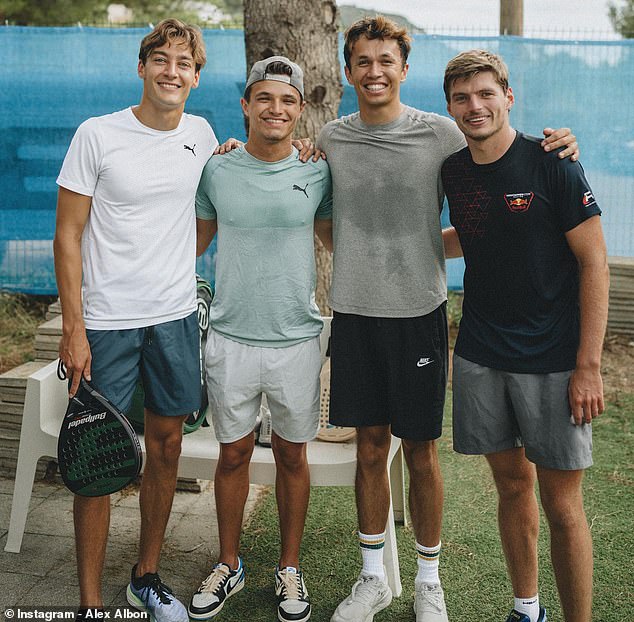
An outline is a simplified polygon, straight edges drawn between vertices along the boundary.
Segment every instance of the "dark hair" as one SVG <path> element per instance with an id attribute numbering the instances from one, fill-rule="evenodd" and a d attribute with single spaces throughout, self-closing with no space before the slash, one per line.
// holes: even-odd
<path id="1" fill-rule="evenodd" d="M 407 30 L 388 18 L 378 15 L 374 17 L 366 17 L 352 24 L 344 33 L 344 57 L 347 68 L 351 69 L 351 58 L 354 44 L 363 36 L 371 40 L 379 38 L 384 40 L 387 39 L 392 39 L 397 41 L 401 54 L 403 66 L 406 64 L 411 47 L 412 38 L 408 35 Z"/>
<path id="2" fill-rule="evenodd" d="M 139 59 L 144 66 L 152 51 L 168 43 L 179 42 L 183 42 L 190 47 L 196 67 L 197 73 L 206 63 L 206 55 L 205 46 L 201 30 L 196 26 L 188 25 L 178 19 L 172 18 L 168 18 L 158 23 L 151 33 L 145 36 L 141 42 L 139 53 Z"/>
<path id="3" fill-rule="evenodd" d="M 292 68 L 286 63 L 282 61 L 273 61 L 267 65 L 265 71 L 267 74 L 278 75 L 285 75 L 292 76 L 293 72 Z M 253 84 L 252 84 L 248 87 L 247 87 L 244 93 L 244 99 L 249 103 L 251 91 Z M 300 96 L 300 102 L 302 99 L 300 94 Z M 248 128 L 247 133 L 248 135 Z"/>

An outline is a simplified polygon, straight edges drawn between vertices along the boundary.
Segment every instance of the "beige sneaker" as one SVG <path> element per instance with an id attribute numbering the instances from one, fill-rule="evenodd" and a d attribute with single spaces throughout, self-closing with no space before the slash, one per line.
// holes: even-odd
<path id="1" fill-rule="evenodd" d="M 416 586 L 414 605 L 414 610 L 416 617 L 416 622 L 448 622 L 448 618 L 444 598 L 444 593 L 442 587 L 438 584 L 432 584 L 422 583 Z"/>
<path id="2" fill-rule="evenodd" d="M 361 574 L 353 586 L 350 595 L 343 601 L 339 605 L 331 618 L 331 622 L 372 622 L 375 614 L 389 606 L 392 600 L 392 592 L 389 586 L 374 576 Z"/>

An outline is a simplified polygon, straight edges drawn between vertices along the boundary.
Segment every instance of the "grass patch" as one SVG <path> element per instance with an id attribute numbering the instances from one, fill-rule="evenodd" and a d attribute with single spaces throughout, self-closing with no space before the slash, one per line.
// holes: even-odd
<path id="1" fill-rule="evenodd" d="M 0 292 L 0 373 L 19 365 L 34 358 L 33 339 L 38 325 L 44 320 L 48 306 L 55 298 L 50 296 L 44 297 L 38 297 L 4 292 Z"/>
<path id="2" fill-rule="evenodd" d="M 451 448 L 451 425 L 447 417 L 444 435 L 440 442 L 441 461 L 445 478 L 446 493 L 441 570 L 450 619 L 502 621 L 512 605 L 512 593 L 497 533 L 495 492 L 491 476 L 483 458 L 456 455 Z M 595 600 L 593 621 L 598 622 L 620 622 L 634 600 L 632 517 L 634 513 L 634 425 L 631 414 L 634 410 L 634 396 L 629 394 L 610 406 L 595 426 L 595 466 L 588 471 L 585 482 L 586 508 L 593 535 L 595 551 Z M 356 542 L 356 515 L 352 488 L 313 488 L 303 545 L 302 563 L 313 605 L 312 622 L 327 622 L 340 600 L 346 596 L 360 569 L 360 556 Z M 247 572 L 247 587 L 239 596 L 227 602 L 225 618 L 255 622 L 273 620 L 276 603 L 273 591 L 273 570 L 279 554 L 279 540 L 274 494 L 266 494 L 254 513 L 242 540 L 242 552 Z M 403 591 L 402 597 L 394 600 L 391 607 L 376 617 L 376 621 L 405 622 L 413 621 L 412 603 L 413 583 L 416 567 L 413 548 L 414 538 L 409 528 L 397 528 Z M 543 519 L 539 546 L 540 562 L 540 597 L 548 609 L 550 620 L 563 620 L 549 560 L 547 527 Z"/>

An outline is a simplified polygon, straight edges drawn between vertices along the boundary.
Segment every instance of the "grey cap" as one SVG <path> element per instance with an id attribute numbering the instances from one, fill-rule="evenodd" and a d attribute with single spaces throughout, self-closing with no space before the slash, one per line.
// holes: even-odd
<path id="1" fill-rule="evenodd" d="M 272 56 L 254 63 L 249 74 L 245 88 L 245 92 L 254 83 L 265 80 L 273 80 L 283 82 L 289 84 L 298 90 L 303 100 L 304 96 L 303 72 L 299 65 L 282 56 Z M 291 70 L 291 75 L 267 72 L 267 67 L 276 62 L 281 62 L 289 66 Z"/>

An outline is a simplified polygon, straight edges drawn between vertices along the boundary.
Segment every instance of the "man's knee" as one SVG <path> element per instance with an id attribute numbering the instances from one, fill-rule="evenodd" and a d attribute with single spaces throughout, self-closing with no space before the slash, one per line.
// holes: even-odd
<path id="1" fill-rule="evenodd" d="M 520 498 L 526 495 L 534 495 L 534 478 L 528 473 L 524 471 L 514 472 L 506 472 L 502 474 L 497 473 L 493 473 L 499 497 L 501 501 L 510 501 L 514 499 Z"/>
<path id="2" fill-rule="evenodd" d="M 540 489 L 540 499 L 551 530 L 565 530 L 576 529 L 587 524 L 583 503 L 581 490 L 577 491 L 553 491 Z"/>
<path id="3" fill-rule="evenodd" d="M 159 460 L 164 463 L 169 464 L 177 463 L 180 456 L 182 443 L 182 431 L 183 417 L 163 417 L 146 411 L 145 426 L 145 431 L 144 435 L 146 448 L 149 460 Z"/>
<path id="4" fill-rule="evenodd" d="M 306 443 L 296 443 L 285 440 L 273 433 L 272 442 L 272 446 L 277 467 L 289 472 L 299 472 L 307 467 L 306 447 Z"/>
<path id="5" fill-rule="evenodd" d="M 359 468 L 386 468 L 387 460 L 391 439 L 390 430 L 388 426 L 374 426 L 368 427 L 358 428 L 357 435 L 357 460 Z"/>
<path id="6" fill-rule="evenodd" d="M 222 473 L 231 473 L 243 468 L 247 467 L 250 462 L 253 450 L 253 441 L 251 434 L 250 437 L 241 439 L 231 443 L 222 443 L 220 453 L 217 469 Z"/>
<path id="7" fill-rule="evenodd" d="M 436 443 L 434 440 L 428 441 L 415 441 L 403 439 L 402 444 L 407 465 L 411 476 L 424 478 L 431 477 L 439 471 L 439 463 Z"/>
<path id="8" fill-rule="evenodd" d="M 486 455 L 495 482 L 499 498 L 503 502 L 511 502 L 527 495 L 534 497 L 535 483 L 536 479 L 535 466 L 525 458 L 523 448 L 517 448 Z"/>

